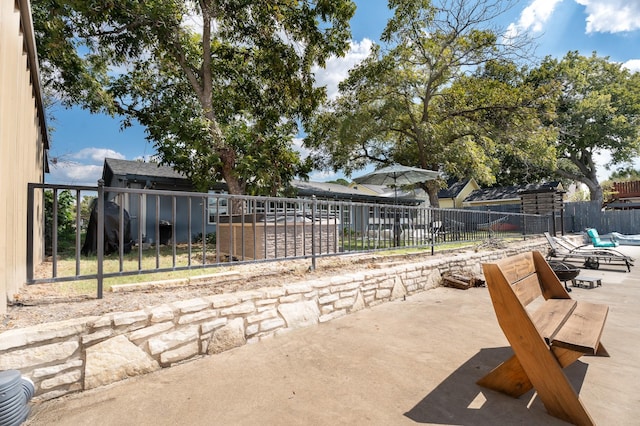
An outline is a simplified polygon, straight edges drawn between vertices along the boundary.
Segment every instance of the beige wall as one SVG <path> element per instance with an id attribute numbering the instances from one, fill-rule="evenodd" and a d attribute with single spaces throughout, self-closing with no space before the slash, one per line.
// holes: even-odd
<path id="1" fill-rule="evenodd" d="M 6 312 L 6 304 L 26 281 L 26 227 L 28 214 L 36 214 L 37 235 L 42 235 L 42 201 L 37 201 L 33 212 L 27 212 L 27 182 L 43 182 L 45 151 L 48 147 L 38 80 L 38 73 L 29 4 L 28 0 L 9 1 L 3 0 L 0 4 L 0 314 Z M 36 261 L 42 260 L 42 238 L 35 237 L 37 248 Z"/>

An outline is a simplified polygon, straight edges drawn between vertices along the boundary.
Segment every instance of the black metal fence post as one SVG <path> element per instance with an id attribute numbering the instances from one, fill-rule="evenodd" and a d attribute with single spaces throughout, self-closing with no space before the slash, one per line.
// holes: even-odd
<path id="1" fill-rule="evenodd" d="M 97 209 L 97 299 L 103 299 L 103 278 L 104 270 L 103 272 L 104 252 L 104 208 L 105 204 L 104 195 L 104 180 L 100 179 L 98 182 Z"/>
<path id="2" fill-rule="evenodd" d="M 81 192 L 78 188 L 76 191 L 76 211 L 75 224 L 76 228 L 75 243 L 76 253 L 80 253 L 81 249 Z M 80 261 L 80 256 L 76 255 L 76 263 L 75 267 L 76 271 L 76 276 L 79 276 L 81 272 L 80 269 L 81 262 Z"/>
<path id="3" fill-rule="evenodd" d="M 311 239 L 312 261 L 311 270 L 316 270 L 316 220 L 317 200 L 314 194 L 312 197 L 312 210 L 311 214 L 312 214 L 311 234 Z"/>
<path id="4" fill-rule="evenodd" d="M 26 247 L 27 273 L 27 282 L 30 283 L 34 280 L 34 234 L 34 209 L 35 203 L 34 199 L 35 195 L 35 187 L 33 183 L 28 183 L 27 206 L 27 234 L 26 239 L 27 243 Z"/>
<path id="5" fill-rule="evenodd" d="M 52 275 L 55 279 L 57 276 L 57 263 L 58 241 L 58 189 L 54 187 L 52 197 L 52 223 L 50 231 L 51 235 L 52 253 Z"/>

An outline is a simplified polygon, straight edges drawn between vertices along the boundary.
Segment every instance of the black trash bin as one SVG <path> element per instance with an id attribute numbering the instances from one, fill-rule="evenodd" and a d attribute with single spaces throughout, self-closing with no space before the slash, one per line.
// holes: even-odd
<path id="1" fill-rule="evenodd" d="M 172 225 L 171 223 L 167 221 L 161 220 L 159 224 L 159 233 L 160 231 L 159 239 L 159 244 L 162 245 L 167 245 L 171 239 L 172 237 Z"/>

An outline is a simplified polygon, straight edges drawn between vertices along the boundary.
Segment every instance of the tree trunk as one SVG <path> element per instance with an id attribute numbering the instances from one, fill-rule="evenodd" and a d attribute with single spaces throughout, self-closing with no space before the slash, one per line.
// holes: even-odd
<path id="1" fill-rule="evenodd" d="M 221 173 L 227 185 L 228 193 L 232 195 L 243 195 L 245 191 L 245 185 L 237 175 L 234 172 L 236 153 L 232 148 L 227 147 L 225 148 L 219 149 L 219 154 L 221 159 L 222 165 Z M 244 214 L 244 203 L 240 200 L 232 199 L 230 203 L 230 213 L 235 214 Z"/>
<path id="2" fill-rule="evenodd" d="M 603 201 L 603 191 L 601 186 L 598 181 L 597 176 L 595 170 L 591 170 L 588 175 L 586 175 L 580 179 L 576 179 L 583 182 L 588 187 L 590 194 L 590 201 L 599 201 L 601 204 Z"/>
<path id="3" fill-rule="evenodd" d="M 439 208 L 439 201 L 438 197 L 439 187 L 437 180 L 432 180 L 425 182 L 423 188 L 427 193 L 429 197 L 430 206 L 432 207 Z"/>
<path id="4" fill-rule="evenodd" d="M 594 186 L 587 184 L 588 187 L 590 192 L 590 197 L 591 201 L 599 201 L 601 204 L 603 201 L 603 192 L 602 188 L 598 183 Z"/>

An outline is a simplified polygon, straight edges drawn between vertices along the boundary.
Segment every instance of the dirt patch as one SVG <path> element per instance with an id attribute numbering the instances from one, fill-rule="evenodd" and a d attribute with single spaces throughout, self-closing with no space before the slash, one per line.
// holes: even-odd
<path id="1" fill-rule="evenodd" d="M 224 267 L 202 272 L 210 276 L 210 279 L 200 281 L 196 284 L 187 284 L 167 286 L 123 292 L 105 292 L 102 299 L 97 299 L 95 294 L 71 294 L 67 283 L 26 285 L 15 297 L 15 301 L 8 306 L 8 312 L 0 318 L 0 331 L 87 316 L 97 316 L 112 312 L 128 312 L 175 301 L 217 294 L 256 289 L 263 287 L 277 287 L 285 284 L 329 276 L 339 276 L 362 269 L 379 268 L 385 265 L 390 266 L 412 260 L 417 261 L 442 257 L 446 253 L 439 253 L 435 256 L 420 253 L 408 255 L 358 255 L 317 259 L 317 269 L 310 270 L 311 260 L 298 260 L 267 263 L 236 265 L 231 268 Z M 228 274 L 231 269 L 234 273 Z"/>

